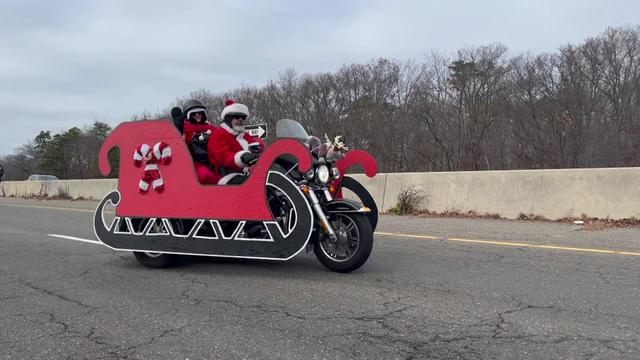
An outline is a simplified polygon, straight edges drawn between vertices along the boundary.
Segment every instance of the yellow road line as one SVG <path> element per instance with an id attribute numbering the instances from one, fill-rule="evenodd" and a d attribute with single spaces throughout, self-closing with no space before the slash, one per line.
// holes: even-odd
<path id="1" fill-rule="evenodd" d="M 422 235 L 403 234 L 399 234 L 386 232 L 381 232 L 377 231 L 374 233 L 378 235 L 389 236 L 407 237 L 412 238 L 426 239 L 435 240 L 444 240 L 443 238 L 434 236 Z"/>
<path id="2" fill-rule="evenodd" d="M 82 209 L 72 208 L 59 207 L 45 206 L 32 205 L 14 204 L 6 204 L 0 203 L 0 206 L 17 207 L 29 208 L 50 209 L 61 210 L 70 211 L 89 212 L 93 213 L 95 210 Z"/>
<path id="3" fill-rule="evenodd" d="M 572 251 L 620 255 L 635 256 L 640 256 L 640 252 L 637 252 L 618 250 L 587 248 L 574 247 L 558 245 L 550 245 L 536 244 L 512 242 L 492 240 L 467 239 L 463 238 L 448 237 L 448 238 L 424 235 L 403 234 L 399 233 L 379 232 L 375 232 L 376 235 L 413 238 L 428 240 L 434 240 L 458 242 L 505 246 L 535 248 Z"/>

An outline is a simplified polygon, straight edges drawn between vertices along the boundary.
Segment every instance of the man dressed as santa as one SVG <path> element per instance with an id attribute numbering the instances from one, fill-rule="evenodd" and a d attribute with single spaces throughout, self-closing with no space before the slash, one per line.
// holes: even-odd
<path id="1" fill-rule="evenodd" d="M 239 184 L 245 181 L 247 177 L 245 170 L 257 160 L 260 153 L 266 144 L 262 139 L 252 136 L 244 130 L 244 124 L 249 116 L 249 111 L 247 106 L 236 102 L 232 100 L 227 100 L 225 108 L 221 112 L 221 123 L 220 127 L 215 128 L 208 142 L 208 152 L 209 160 L 214 166 L 217 173 L 221 177 L 217 184 Z"/>

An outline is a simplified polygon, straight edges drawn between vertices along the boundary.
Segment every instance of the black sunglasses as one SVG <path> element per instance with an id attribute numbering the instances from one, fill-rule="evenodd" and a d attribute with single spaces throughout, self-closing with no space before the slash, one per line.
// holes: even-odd
<path id="1" fill-rule="evenodd" d="M 231 115 L 231 118 L 234 119 L 239 119 L 246 120 L 247 116 L 245 115 Z"/>

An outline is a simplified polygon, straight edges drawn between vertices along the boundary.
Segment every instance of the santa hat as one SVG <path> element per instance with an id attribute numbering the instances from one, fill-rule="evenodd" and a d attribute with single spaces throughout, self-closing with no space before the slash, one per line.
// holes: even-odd
<path id="1" fill-rule="evenodd" d="M 249 110 L 247 106 L 243 104 L 237 103 L 234 100 L 230 99 L 226 101 L 225 106 L 221 113 L 221 120 L 224 120 L 225 116 L 230 115 L 243 115 L 249 118 Z"/>

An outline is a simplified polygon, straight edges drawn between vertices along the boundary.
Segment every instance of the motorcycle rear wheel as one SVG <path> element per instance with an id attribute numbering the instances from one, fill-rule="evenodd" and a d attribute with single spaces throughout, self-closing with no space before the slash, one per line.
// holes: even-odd
<path id="1" fill-rule="evenodd" d="M 173 266 L 177 259 L 177 255 L 151 252 L 133 252 L 135 258 L 144 266 L 152 268 L 165 268 Z M 131 221 L 137 232 L 142 232 L 146 227 L 149 219 L 137 219 Z M 175 233 L 182 234 L 183 232 L 183 225 L 180 219 L 170 221 Z M 156 224 L 151 225 L 156 227 Z"/>
<path id="2" fill-rule="evenodd" d="M 165 268 L 170 267 L 174 264 L 176 259 L 176 255 L 159 253 L 147 252 L 134 252 L 135 258 L 143 265 L 147 267 L 156 268 Z"/>
<path id="3" fill-rule="evenodd" d="M 314 247 L 314 252 L 319 261 L 326 267 L 331 270 L 336 272 L 347 273 L 355 270 L 361 267 L 367 260 L 371 253 L 373 245 L 373 233 L 369 219 L 364 214 L 358 213 L 341 213 L 333 215 L 330 221 L 339 240 L 333 241 L 325 234 L 322 233 Z"/>

